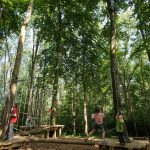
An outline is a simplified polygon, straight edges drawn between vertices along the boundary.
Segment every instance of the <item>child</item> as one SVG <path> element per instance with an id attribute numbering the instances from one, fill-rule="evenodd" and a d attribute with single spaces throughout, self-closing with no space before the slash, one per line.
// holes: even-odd
<path id="1" fill-rule="evenodd" d="M 49 114 L 49 123 L 51 126 L 52 122 L 52 118 L 51 120 L 52 115 L 51 117 L 53 110 L 52 105 L 51 108 L 48 110 Z"/>
<path id="2" fill-rule="evenodd" d="M 28 114 L 27 116 L 26 123 L 25 122 L 26 126 L 31 126 L 32 125 L 31 121 L 32 121 L 31 115 Z"/>
<path id="3" fill-rule="evenodd" d="M 123 115 L 120 113 L 119 112 L 116 116 L 116 132 L 118 133 L 118 137 L 120 144 L 125 144 L 126 142 L 124 132 L 124 122 Z"/>
<path id="4" fill-rule="evenodd" d="M 102 130 L 102 144 L 105 144 L 107 142 L 104 140 L 105 136 L 105 132 L 104 128 L 103 123 L 104 114 L 102 112 L 102 108 L 100 112 L 99 108 L 95 108 L 95 111 L 93 115 L 92 113 L 91 120 L 92 118 L 95 122 L 93 126 L 93 128 L 85 140 L 87 140 L 90 136 L 91 135 L 94 133 L 96 132 L 94 131 L 98 131 L 96 130 L 100 129 Z"/>
<path id="5" fill-rule="evenodd" d="M 17 123 L 18 117 L 18 111 L 17 107 L 18 109 L 17 104 L 14 104 L 12 108 L 11 107 L 11 112 L 10 116 L 9 123 L 8 131 L 7 140 L 12 140 L 13 138 L 13 128 L 15 123 Z"/>

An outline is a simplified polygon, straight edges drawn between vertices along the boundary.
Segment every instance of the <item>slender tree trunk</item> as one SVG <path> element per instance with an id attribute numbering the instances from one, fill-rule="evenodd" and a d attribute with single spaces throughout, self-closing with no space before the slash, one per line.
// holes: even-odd
<path id="1" fill-rule="evenodd" d="M 116 35 L 115 18 L 115 0 L 114 1 L 112 0 L 107 0 L 107 4 L 110 20 L 110 51 L 111 67 L 111 75 L 112 81 L 113 97 L 113 101 L 115 114 L 117 114 L 117 113 L 120 109 L 121 104 L 120 99 L 119 81 L 119 76 L 117 60 L 116 55 Z M 130 142 L 129 137 L 126 126 L 125 125 L 125 130 L 126 138 L 127 142 Z"/>
<path id="2" fill-rule="evenodd" d="M 130 81 L 137 67 L 137 65 L 136 65 L 133 70 L 134 71 L 130 74 L 130 78 L 129 79 L 128 68 L 127 70 L 128 66 L 125 66 L 124 71 L 124 86 L 123 84 L 124 90 L 124 96 L 125 100 L 126 108 L 127 111 L 131 122 L 130 127 L 131 125 L 131 129 L 132 129 L 134 128 L 136 136 L 138 135 L 136 125 L 135 118 L 132 111 L 132 104 L 130 100 L 129 94 L 130 88 Z M 126 63 L 127 65 L 127 62 Z"/>
<path id="3" fill-rule="evenodd" d="M 107 6 L 109 14 L 110 20 L 110 52 L 111 68 L 111 73 L 112 83 L 113 97 L 113 101 L 115 114 L 117 113 L 120 108 L 120 101 L 119 80 L 118 66 L 117 62 L 116 53 L 116 35 L 115 18 L 115 12 L 114 3 L 114 1 L 112 5 L 112 0 L 107 0 Z"/>
<path id="4" fill-rule="evenodd" d="M 59 82 L 58 84 L 59 80 L 59 65 L 60 57 L 60 53 L 59 49 L 60 47 L 59 48 L 57 47 L 56 51 L 57 49 L 57 57 L 55 69 L 54 74 L 55 77 L 54 78 L 53 90 L 52 101 L 52 106 L 53 110 L 51 114 L 51 116 L 52 124 L 55 125 L 56 123 L 56 116 L 57 112 L 56 111 L 58 110 L 56 110 L 58 102 L 57 104 L 58 99 L 57 101 L 58 91 L 59 86 L 58 88 L 59 84 L 58 86 Z M 57 46 L 61 46 L 57 43 L 58 45 Z M 57 42 L 59 42 L 58 40 Z"/>
<path id="5" fill-rule="evenodd" d="M 62 24 L 61 15 L 62 15 L 61 13 L 60 6 L 58 6 L 58 17 L 59 25 L 58 34 L 57 32 L 55 37 L 56 39 L 56 51 L 57 55 L 55 68 L 54 73 L 54 80 L 53 87 L 52 102 L 52 108 L 53 110 L 51 114 L 51 120 L 53 125 L 57 124 L 56 123 L 57 106 L 58 105 L 57 98 L 58 94 L 59 82 L 58 84 L 59 80 L 59 74 L 60 64 L 60 60 L 61 44 L 61 28 Z"/>
<path id="6" fill-rule="evenodd" d="M 1 17 L 3 9 L 2 2 L 0 0 L 0 20 L 1 18 Z"/>
<path id="7" fill-rule="evenodd" d="M 10 110 L 13 104 L 15 98 L 17 87 L 18 78 L 19 72 L 21 61 L 23 48 L 25 37 L 25 31 L 27 30 L 25 30 L 30 20 L 30 18 L 32 11 L 33 4 L 34 0 L 31 0 L 28 7 L 26 12 L 26 16 L 21 26 L 21 29 L 19 37 L 18 46 L 16 56 L 14 67 L 12 74 L 12 77 L 11 82 L 9 88 L 9 96 L 8 96 L 6 101 L 9 101 L 5 103 L 8 105 L 5 106 L 4 115 L 3 117 L 5 117 L 3 120 L 2 124 L 3 132 L 5 131 L 5 126 L 7 126 L 8 122 L 9 115 L 8 115 L 10 112 Z"/>
<path id="8" fill-rule="evenodd" d="M 31 79 L 30 77 L 30 82 L 28 96 L 29 100 L 28 101 L 28 106 L 27 111 L 30 115 L 32 111 L 32 107 L 33 99 L 32 101 L 33 96 L 33 92 L 34 80 L 34 74 L 36 61 L 38 49 L 39 47 L 40 38 L 41 37 L 37 36 L 37 40 L 35 48 L 33 44 L 33 48 L 32 55 L 31 70 L 30 75 Z M 33 42 L 34 44 L 34 39 Z"/>
<path id="9" fill-rule="evenodd" d="M 73 123 L 72 121 L 73 127 L 73 134 L 76 134 L 76 108 L 77 94 L 77 77 L 75 72 L 74 82 L 73 87 L 73 98 L 72 105 L 72 109 Z"/>
<path id="10" fill-rule="evenodd" d="M 88 135 L 88 126 L 87 113 L 87 96 L 86 89 L 84 89 L 84 120 L 85 130 L 85 134 Z"/>
<path id="11" fill-rule="evenodd" d="M 34 117 L 35 125 L 38 127 L 40 124 L 40 114 L 39 116 L 41 107 L 39 109 L 40 97 L 40 91 L 38 87 L 35 92 L 35 96 L 34 107 L 35 105 L 34 113 Z"/>
<path id="12" fill-rule="evenodd" d="M 87 88 L 86 81 L 87 77 L 85 69 L 86 67 L 86 62 L 85 61 L 86 57 L 85 59 L 86 53 L 86 42 L 83 41 L 83 42 L 85 45 L 83 53 L 83 76 L 82 74 L 83 78 L 82 81 L 83 79 L 83 87 L 84 101 L 84 127 L 85 131 L 84 132 L 86 136 L 88 133 L 88 127 L 87 112 Z M 83 35 L 83 39 L 84 41 L 84 37 Z"/>
<path id="13" fill-rule="evenodd" d="M 10 69 L 12 65 L 10 60 L 10 56 L 8 44 L 7 33 L 7 29 L 6 29 L 4 31 L 5 37 L 6 42 L 5 40 L 6 44 L 5 45 L 6 48 L 5 53 L 5 57 L 4 72 L 5 72 L 4 75 L 4 94 L 6 92 L 7 84 L 7 76 L 9 71 L 11 73 L 9 74 L 11 78 L 12 69 Z M 5 19 L 4 21 L 3 19 L 3 21 L 5 28 L 6 28 Z M 8 57 L 8 62 L 11 64 L 7 64 L 7 59 Z"/>
<path id="14" fill-rule="evenodd" d="M 150 51 L 148 47 L 149 47 L 149 43 L 148 45 L 147 40 L 145 33 L 144 35 L 144 30 L 142 28 L 142 27 L 141 28 L 140 30 L 143 40 L 146 50 L 146 52 L 150 63 Z M 141 26 L 143 25 L 141 22 L 140 20 L 140 22 Z"/>
<path id="15" fill-rule="evenodd" d="M 145 106 L 143 112 L 144 110 L 147 115 L 145 116 L 149 116 L 150 111 L 149 107 L 150 105 L 148 104 L 150 104 L 148 100 L 149 100 L 149 96 L 148 98 L 147 93 L 145 86 L 146 87 L 144 78 L 143 74 L 144 76 L 143 67 L 144 69 L 143 62 L 142 58 L 140 58 L 140 67 L 141 71 L 140 69 L 141 73 L 141 88 L 142 92 L 141 90 L 141 96 L 144 97 L 144 102 L 143 103 Z M 143 123 L 146 127 L 144 119 L 143 122 Z M 148 117 L 146 118 L 149 120 L 148 118 L 150 118 L 150 117 Z"/>
<path id="16" fill-rule="evenodd" d="M 124 84 L 123 82 L 124 86 L 123 84 L 124 89 L 123 87 L 124 94 L 124 98 L 126 106 L 126 109 L 128 113 L 129 117 L 131 117 L 131 104 L 129 96 L 129 90 L 130 84 L 128 71 L 128 67 L 126 64 L 124 67 Z M 125 63 L 127 64 L 126 57 L 125 60 L 126 62 Z"/>
<path id="17" fill-rule="evenodd" d="M 10 69 L 7 69 L 5 76 L 6 76 L 6 81 L 7 81 L 7 76 L 9 71 L 10 72 L 9 75 L 11 77 L 11 73 L 12 73 L 12 62 L 10 61 L 12 59 L 10 57 L 9 47 L 8 47 L 7 30 L 4 30 L 5 33 L 6 44 L 5 45 L 6 45 L 6 52 L 8 53 L 6 54 L 6 59 L 8 55 L 8 62 L 10 63 L 8 65 L 9 67 L 6 67 Z M 4 91 L 6 91 L 6 89 Z M 4 87 L 7 88 L 7 87 Z M 5 20 L 4 20 L 5 21 Z M 5 22 L 4 23 L 5 23 Z M 6 85 L 5 86 L 6 86 Z"/>
<path id="18" fill-rule="evenodd" d="M 4 85 L 4 95 L 6 92 L 6 79 L 7 75 L 6 70 L 7 66 L 6 68 L 7 64 L 6 66 L 7 60 L 6 62 L 7 54 L 6 56 L 7 51 L 6 53 L 7 49 L 5 49 L 4 63 L 4 83 L 3 81 Z M 6 40 L 6 46 L 7 44 L 7 38 Z"/>

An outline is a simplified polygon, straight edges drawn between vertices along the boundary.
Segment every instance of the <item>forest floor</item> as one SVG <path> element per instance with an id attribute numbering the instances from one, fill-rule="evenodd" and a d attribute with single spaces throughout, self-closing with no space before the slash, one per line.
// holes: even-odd
<path id="1" fill-rule="evenodd" d="M 92 145 L 94 146 L 83 145 L 79 145 L 67 144 L 51 143 L 47 143 L 37 142 L 39 143 L 35 142 L 37 143 L 33 142 L 31 142 L 29 143 L 24 145 L 24 146 L 19 149 L 20 150 L 99 150 L 98 144 L 97 146 L 95 145 L 96 146 Z"/>
<path id="2" fill-rule="evenodd" d="M 67 139 L 67 141 L 63 139 L 59 139 L 58 141 L 53 143 L 41 142 L 34 141 L 24 144 L 20 150 L 99 150 L 99 146 L 100 145 L 102 145 L 100 139 L 89 140 L 87 143 L 83 140 L 85 139 Z M 150 143 L 147 141 L 139 141 L 135 140 L 130 143 L 129 143 L 124 146 L 122 146 L 122 148 L 129 148 L 133 149 L 138 148 L 136 149 L 143 147 L 143 148 Z M 115 146 L 119 145 L 119 144 L 118 140 L 110 139 L 106 139 L 106 142 L 107 140 L 109 146 L 111 145 L 111 146 L 115 145 Z M 102 146 L 100 149 L 102 150 L 106 150 L 111 148 L 109 147 L 108 147 Z M 121 149 L 121 146 L 120 148 L 118 149 Z"/>
<path id="3" fill-rule="evenodd" d="M 112 147 L 116 146 L 120 146 L 118 140 L 119 139 L 110 138 L 106 138 L 107 144 L 102 146 L 101 139 L 91 139 L 87 141 L 84 140 L 84 138 L 63 138 L 51 139 L 53 138 L 47 139 L 41 138 L 29 136 L 22 136 L 16 135 L 12 141 L 9 141 L 13 144 L 13 148 L 20 150 L 99 150 L 99 149 L 99 145 L 101 147 L 100 149 L 102 150 L 106 150 L 106 145 L 108 150 L 112 145 Z M 149 141 L 143 140 L 134 140 L 130 143 L 128 143 L 123 146 L 125 148 L 135 149 L 142 148 L 142 147 L 145 148 L 147 144 L 148 145 L 150 146 Z M 8 142 L 4 140 L 3 144 Z"/>

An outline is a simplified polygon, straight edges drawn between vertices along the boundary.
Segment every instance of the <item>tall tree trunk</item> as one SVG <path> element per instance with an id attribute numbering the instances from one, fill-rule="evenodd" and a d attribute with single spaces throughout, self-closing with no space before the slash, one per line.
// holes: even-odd
<path id="1" fill-rule="evenodd" d="M 0 18 L 1 20 L 2 10 L 3 12 L 2 2 L 0 0 Z"/>
<path id="2" fill-rule="evenodd" d="M 127 60 L 125 57 L 125 61 L 126 65 L 124 67 L 124 83 L 123 84 L 124 98 L 126 106 L 126 109 L 129 116 L 131 116 L 131 104 L 129 96 L 129 92 L 130 84 L 128 70 L 128 68 L 127 63 L 128 65 Z"/>
<path id="3" fill-rule="evenodd" d="M 86 57 L 85 59 L 86 55 L 86 50 L 87 46 L 86 45 L 86 41 L 84 41 L 84 40 L 85 39 L 83 35 L 83 43 L 84 45 L 85 43 L 84 47 L 83 51 L 84 49 L 83 54 L 83 76 L 82 74 L 83 79 L 82 77 L 83 83 L 83 92 L 84 96 L 83 94 L 84 98 L 84 127 L 85 131 L 84 132 L 86 136 L 88 133 L 88 126 L 87 111 L 87 89 L 86 78 L 87 80 L 86 69 L 85 71 L 86 67 Z"/>
<path id="4" fill-rule="evenodd" d="M 26 16 L 21 26 L 21 30 L 20 32 L 18 44 L 16 56 L 14 67 L 12 74 L 12 77 L 11 82 L 9 88 L 9 96 L 8 96 L 6 101 L 4 113 L 3 118 L 2 127 L 4 133 L 5 130 L 6 125 L 7 127 L 9 116 L 10 110 L 13 104 L 15 98 L 17 87 L 18 78 L 19 72 L 21 61 L 23 48 L 25 37 L 25 30 L 30 20 L 30 18 L 32 11 L 33 4 L 34 0 L 31 0 L 28 7 L 26 12 Z"/>
<path id="5" fill-rule="evenodd" d="M 5 46 L 6 48 L 4 54 L 4 90 L 3 90 L 5 95 L 6 91 L 7 85 L 6 87 L 7 83 L 7 77 L 9 70 L 10 72 L 12 71 L 7 68 L 9 68 L 7 62 L 7 56 L 10 63 L 10 67 L 11 66 L 10 57 L 8 43 L 7 35 L 7 31 L 5 23 L 5 20 L 3 20 L 5 31 L 4 29 L 5 39 Z"/>
<path id="6" fill-rule="evenodd" d="M 110 20 L 110 51 L 111 67 L 111 75 L 112 81 L 113 97 L 113 101 L 115 114 L 117 114 L 118 111 L 120 111 L 121 104 L 120 99 L 119 81 L 119 77 L 118 66 L 116 56 L 116 35 L 115 18 L 115 0 L 107 0 L 107 4 Z M 126 138 L 127 142 L 130 142 L 128 132 L 126 126 L 126 125 L 124 126 L 125 130 Z"/>
<path id="7" fill-rule="evenodd" d="M 118 66 L 116 56 L 116 42 L 115 40 L 116 36 L 115 19 L 115 11 L 114 4 L 115 2 L 111 0 L 107 0 L 107 6 L 109 14 L 110 22 L 110 52 L 111 68 L 111 75 L 112 81 L 113 97 L 114 110 L 115 114 L 116 114 L 120 108 L 120 98 L 119 83 L 119 79 Z"/>
<path id="8" fill-rule="evenodd" d="M 6 68 L 7 64 L 6 66 L 7 60 L 6 62 L 7 54 L 6 56 L 7 52 L 7 50 L 6 48 L 4 54 L 5 52 L 4 56 L 5 54 L 4 59 L 4 83 L 3 81 L 4 85 L 4 91 L 3 91 L 5 95 L 6 89 L 6 79 L 7 75 L 6 70 L 7 66 Z M 7 45 L 7 36 L 6 38 L 6 47 Z"/>
<path id="9" fill-rule="evenodd" d="M 128 113 L 131 123 L 130 124 L 132 130 L 134 128 L 136 136 L 138 135 L 136 125 L 135 118 L 133 114 L 132 107 L 132 103 L 131 103 L 129 95 L 131 94 L 129 94 L 130 88 L 130 82 L 135 71 L 138 65 L 136 65 L 133 69 L 132 73 L 131 73 L 129 77 L 128 70 L 127 68 L 129 67 L 126 65 L 125 64 L 124 73 L 124 83 L 123 88 L 124 86 L 124 96 L 126 107 L 126 109 Z M 127 62 L 126 63 L 127 65 Z"/>
<path id="10" fill-rule="evenodd" d="M 57 55 L 55 67 L 54 74 L 53 92 L 52 97 L 52 108 L 53 110 L 51 114 L 51 121 L 54 126 L 56 123 L 57 106 L 58 105 L 57 98 L 58 94 L 59 82 L 58 84 L 59 80 L 59 74 L 60 64 L 60 60 L 61 44 L 61 30 L 62 22 L 61 17 L 62 13 L 61 15 L 60 4 L 58 7 L 58 17 L 59 25 L 58 34 L 57 32 L 55 36 L 56 40 L 56 51 Z"/>
<path id="11" fill-rule="evenodd" d="M 142 25 L 141 19 L 140 22 L 141 26 L 140 24 L 141 28 L 140 31 L 143 39 L 144 45 L 145 49 L 146 47 L 146 52 L 150 63 L 150 53 L 149 44 L 146 42 L 148 41 L 146 35 L 145 36 L 146 32 L 145 34 L 146 30 L 145 32 L 142 28 L 143 23 Z"/>
<path id="12" fill-rule="evenodd" d="M 76 72 L 74 78 L 73 91 L 73 98 L 72 105 L 72 109 L 73 123 L 72 121 L 73 127 L 73 134 L 76 134 L 76 105 L 77 101 L 76 103 L 77 99 L 77 79 Z"/>
<path id="13" fill-rule="evenodd" d="M 84 119 L 85 131 L 84 130 L 85 134 L 86 136 L 88 133 L 88 126 L 87 113 L 87 97 L 86 88 L 84 86 Z"/>
<path id="14" fill-rule="evenodd" d="M 141 97 L 145 97 L 144 98 L 143 104 L 145 105 L 144 108 L 144 109 L 146 116 L 149 116 L 150 111 L 149 107 L 150 105 L 148 104 L 150 104 L 148 100 L 149 100 L 149 96 L 147 94 L 146 86 L 145 81 L 143 69 L 144 68 L 143 63 L 144 65 L 142 58 L 140 58 L 140 65 L 141 79 Z M 143 119 L 143 124 L 145 127 L 145 122 Z M 146 118 L 149 120 L 148 118 L 150 118 L 150 117 L 148 117 Z"/>
<path id="15" fill-rule="evenodd" d="M 31 69 L 30 75 L 31 79 L 30 77 L 30 82 L 28 96 L 29 100 L 28 98 L 28 106 L 27 111 L 30 115 L 32 111 L 32 106 L 31 108 L 33 101 L 32 103 L 33 93 L 34 79 L 34 74 L 36 61 L 38 49 L 39 47 L 40 38 L 41 37 L 37 36 L 36 46 L 34 48 L 34 44 L 33 46 L 32 56 Z M 34 43 L 34 39 L 33 42 Z"/>

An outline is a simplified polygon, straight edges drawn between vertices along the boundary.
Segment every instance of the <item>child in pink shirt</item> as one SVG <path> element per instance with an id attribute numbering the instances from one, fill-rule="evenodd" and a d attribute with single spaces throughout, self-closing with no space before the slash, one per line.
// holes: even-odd
<path id="1" fill-rule="evenodd" d="M 101 109 L 101 112 L 99 108 L 95 108 L 95 111 L 93 115 L 92 113 L 91 120 L 92 118 L 95 122 L 93 126 L 93 128 L 89 134 L 88 135 L 86 139 L 84 140 L 87 140 L 94 132 L 95 134 L 95 130 L 96 131 L 99 129 L 103 130 L 102 131 L 102 144 L 105 144 L 107 142 L 104 140 L 105 136 L 105 131 L 103 123 L 104 114 L 103 114 Z"/>

